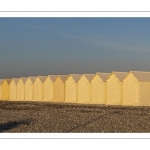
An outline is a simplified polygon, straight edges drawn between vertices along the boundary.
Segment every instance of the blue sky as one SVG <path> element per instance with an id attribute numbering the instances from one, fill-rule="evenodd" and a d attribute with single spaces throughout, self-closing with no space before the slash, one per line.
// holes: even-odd
<path id="1" fill-rule="evenodd" d="M 54 74 L 57 75 L 61 74 L 86 73 L 104 72 L 137 70 L 144 71 L 150 71 L 150 18 L 0 18 L 0 78 L 5 78 L 22 77 L 44 75 Z"/>

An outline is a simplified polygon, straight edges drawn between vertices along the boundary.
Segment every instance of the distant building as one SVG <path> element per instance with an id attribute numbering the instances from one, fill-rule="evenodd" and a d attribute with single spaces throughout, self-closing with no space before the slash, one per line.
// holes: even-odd
<path id="1" fill-rule="evenodd" d="M 25 83 L 25 100 L 31 100 L 29 101 L 34 100 L 34 83 L 37 77 L 28 77 Z"/>
<path id="2" fill-rule="evenodd" d="M 44 100 L 44 83 L 47 77 L 48 76 L 38 76 L 35 81 L 34 84 L 34 100 L 36 101 L 40 101 Z"/>
<path id="3" fill-rule="evenodd" d="M 93 80 L 93 79 L 95 75 L 96 74 L 83 74 L 79 81 L 78 82 L 78 103 L 89 104 L 91 103 L 91 80 Z"/>
<path id="4" fill-rule="evenodd" d="M 0 79 L 0 101 L 2 98 L 2 85 L 4 81 L 4 79 Z"/>
<path id="5" fill-rule="evenodd" d="M 67 75 L 58 75 L 54 83 L 54 102 L 64 102 L 65 100 L 65 82 L 69 76 Z"/>
<path id="6" fill-rule="evenodd" d="M 9 100 L 10 90 L 10 85 L 11 79 L 7 79 L 9 78 L 3 80 L 5 81 L 3 82 L 1 88 L 2 86 L 1 93 L 2 97 L 0 98 L 3 100 Z"/>
<path id="7" fill-rule="evenodd" d="M 48 101 L 53 102 L 54 100 L 54 83 L 57 77 L 56 75 L 48 75 L 44 83 L 44 101 Z"/>
<path id="8" fill-rule="evenodd" d="M 96 104 L 105 104 L 106 102 L 106 92 L 107 90 L 106 81 L 109 77 L 111 74 L 112 73 L 105 73 L 97 72 L 93 79 L 92 81 L 91 79 L 91 103 Z"/>
<path id="9" fill-rule="evenodd" d="M 106 104 L 111 105 L 122 105 L 123 103 L 123 81 L 128 74 L 128 72 L 112 72 L 112 73 L 108 79 L 107 80 L 107 99 Z"/>
<path id="10" fill-rule="evenodd" d="M 25 100 L 25 83 L 27 80 L 27 78 L 23 77 L 21 77 L 18 82 L 17 85 L 17 100 L 22 100 L 20 101 Z"/>
<path id="11" fill-rule="evenodd" d="M 127 105 L 144 106 L 150 106 L 150 72 L 134 71 L 130 71 L 130 72 L 124 80 L 123 86 L 124 90 L 124 95 L 123 93 L 124 98 L 123 105 Z"/>
<path id="12" fill-rule="evenodd" d="M 81 74 L 70 74 L 70 75 L 65 82 L 65 102 L 72 103 L 76 103 L 77 101 L 78 87 L 78 82 L 82 76 Z"/>
<path id="13" fill-rule="evenodd" d="M 10 85 L 10 93 L 9 100 L 17 100 L 17 84 L 19 80 L 19 78 L 12 78 Z"/>

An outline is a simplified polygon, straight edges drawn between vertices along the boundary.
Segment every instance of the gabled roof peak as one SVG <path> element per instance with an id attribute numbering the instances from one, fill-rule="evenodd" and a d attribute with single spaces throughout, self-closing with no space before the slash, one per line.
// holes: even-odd
<path id="1" fill-rule="evenodd" d="M 121 81 L 123 81 L 125 78 L 129 73 L 130 72 L 114 72 L 113 70 L 112 74 L 113 74 Z"/>
<path id="2" fill-rule="evenodd" d="M 11 83 L 13 81 L 17 84 L 20 78 L 12 78 Z"/>
<path id="3" fill-rule="evenodd" d="M 6 81 L 9 85 L 12 79 L 8 78 L 5 78 L 4 81 Z"/>
<path id="4" fill-rule="evenodd" d="M 4 81 L 4 79 L 0 79 L 0 83 L 1 85 Z"/>
<path id="5" fill-rule="evenodd" d="M 122 72 L 112 71 L 112 73 L 129 73 L 127 72 Z"/>
<path id="6" fill-rule="evenodd" d="M 55 79 L 56 81 L 57 75 L 48 75 L 48 76 L 54 83 Z"/>
<path id="7" fill-rule="evenodd" d="M 70 75 L 59 75 L 56 77 L 60 77 L 63 82 L 65 82 L 69 76 Z"/>
<path id="8" fill-rule="evenodd" d="M 140 71 L 129 71 L 132 73 L 150 73 L 150 72 Z"/>
<path id="9" fill-rule="evenodd" d="M 46 80 L 47 76 L 38 76 L 38 77 L 41 81 L 43 84 L 45 80 Z"/>
<path id="10" fill-rule="evenodd" d="M 91 81 L 95 76 L 95 74 L 83 74 L 83 76 L 85 76 L 89 81 L 90 83 Z"/>
<path id="11" fill-rule="evenodd" d="M 29 76 L 28 79 L 30 79 L 33 84 L 34 82 L 35 81 L 37 77 L 35 77 Z"/>
<path id="12" fill-rule="evenodd" d="M 78 82 L 82 76 L 82 74 L 70 74 L 70 76 L 75 80 L 73 81 Z"/>
<path id="13" fill-rule="evenodd" d="M 25 83 L 28 78 L 26 77 L 21 77 L 20 79 Z"/>
<path id="14" fill-rule="evenodd" d="M 150 72 L 146 72 L 136 71 L 130 71 L 130 73 L 131 73 L 140 81 L 150 81 Z"/>
<path id="15" fill-rule="evenodd" d="M 109 77 L 111 74 L 112 73 L 98 73 L 97 71 L 96 75 L 100 75 L 98 76 L 104 81 L 106 81 Z"/>

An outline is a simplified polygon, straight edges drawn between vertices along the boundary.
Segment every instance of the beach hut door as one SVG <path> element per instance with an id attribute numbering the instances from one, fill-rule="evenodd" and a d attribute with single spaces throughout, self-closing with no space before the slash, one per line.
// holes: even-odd
<path id="1" fill-rule="evenodd" d="M 75 97 L 76 97 L 75 93 L 76 89 L 75 91 L 75 85 L 77 84 L 73 83 L 72 96 L 72 101 L 75 102 Z"/>
<path id="2" fill-rule="evenodd" d="M 89 83 L 87 81 L 86 86 L 86 94 L 84 95 L 87 95 L 86 100 L 88 103 L 89 101 L 89 97 L 90 99 L 89 94 Z"/>
<path id="3" fill-rule="evenodd" d="M 64 88 L 63 87 L 63 83 L 61 83 L 60 90 L 60 100 L 63 101 L 63 96 L 64 96 L 63 92 Z"/>
<path id="4" fill-rule="evenodd" d="M 138 104 L 138 82 L 135 82 L 134 85 L 134 102 L 137 106 Z"/>
<path id="5" fill-rule="evenodd" d="M 53 98 L 53 86 L 51 82 L 50 84 L 50 100 L 54 99 Z"/>
<path id="6" fill-rule="evenodd" d="M 100 98 L 100 102 L 102 102 L 103 101 L 103 97 L 102 92 L 103 94 L 102 86 L 102 82 L 99 83 L 99 88 Z"/>
<path id="7" fill-rule="evenodd" d="M 21 99 L 24 99 L 24 85 L 22 83 L 21 87 L 22 91 L 21 89 Z"/>
<path id="8" fill-rule="evenodd" d="M 30 85 L 29 96 L 30 94 L 29 100 L 30 100 L 34 99 L 32 97 L 32 91 L 33 93 L 32 88 L 33 90 L 32 85 L 31 83 Z"/>
<path id="9" fill-rule="evenodd" d="M 120 83 L 118 81 L 116 84 L 116 104 L 119 104 L 119 97 L 120 99 L 119 94 L 119 87 Z"/>
<path id="10" fill-rule="evenodd" d="M 42 90 L 43 92 L 42 85 L 43 87 L 42 83 L 39 85 L 39 97 L 41 101 L 42 99 Z"/>
<path id="11" fill-rule="evenodd" d="M 1 98 L 1 84 L 0 86 L 0 100 Z"/>
<path id="12" fill-rule="evenodd" d="M 14 85 L 14 101 L 16 98 L 16 87 L 18 86 Z"/>

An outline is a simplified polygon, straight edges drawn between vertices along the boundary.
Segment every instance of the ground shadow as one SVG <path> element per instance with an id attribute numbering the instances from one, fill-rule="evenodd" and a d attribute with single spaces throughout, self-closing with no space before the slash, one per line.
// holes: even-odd
<path id="1" fill-rule="evenodd" d="M 2 124 L 0 124 L 0 132 L 3 132 L 13 128 L 15 128 L 23 124 L 29 125 L 31 123 L 31 119 L 27 119 L 27 120 L 16 121 L 12 121 Z"/>
<path id="2" fill-rule="evenodd" d="M 72 128 L 66 132 L 72 132 L 77 129 L 81 127 L 84 127 L 89 124 L 95 121 L 96 121 L 101 118 L 106 116 L 108 114 L 106 113 L 102 115 L 101 115 L 96 118 L 92 119 L 88 121 L 83 124 L 81 124 Z"/>

